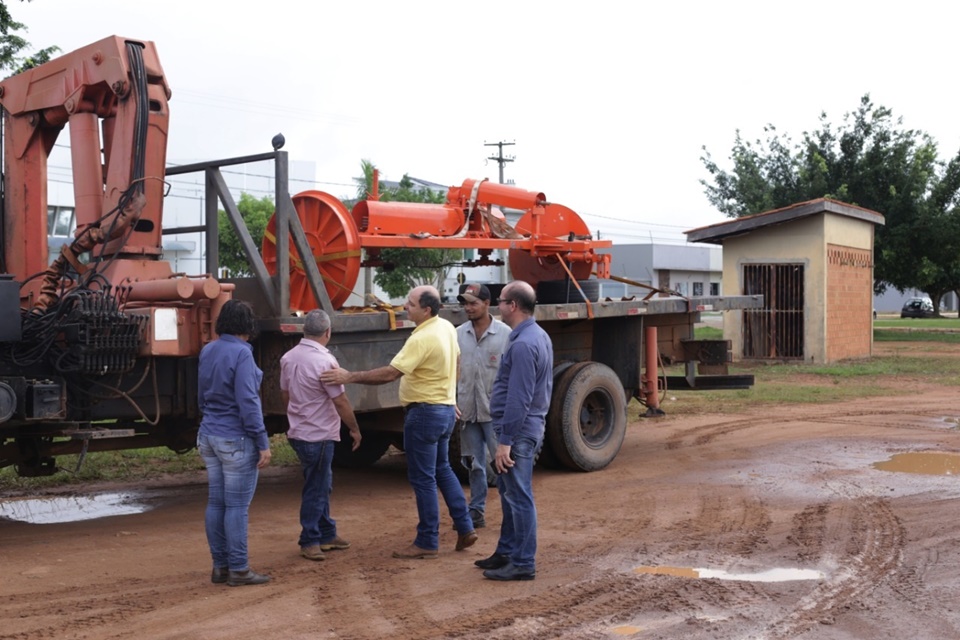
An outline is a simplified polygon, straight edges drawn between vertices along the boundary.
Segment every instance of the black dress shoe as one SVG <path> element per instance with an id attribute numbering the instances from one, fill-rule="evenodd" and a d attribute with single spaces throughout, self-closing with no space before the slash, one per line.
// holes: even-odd
<path id="1" fill-rule="evenodd" d="M 271 580 L 270 576 L 264 574 L 260 574 L 248 569 L 247 571 L 240 572 L 230 571 L 227 580 L 228 586 L 239 586 L 263 584 Z"/>
<path id="2" fill-rule="evenodd" d="M 215 567 L 212 571 L 211 578 L 211 582 L 215 584 L 222 584 L 227 582 L 228 578 L 228 567 Z"/>
<path id="3" fill-rule="evenodd" d="M 474 565 L 484 570 L 494 569 L 498 569 L 503 567 L 510 563 L 509 557 L 498 553 L 495 553 L 487 558 L 475 561 Z"/>
<path id="4" fill-rule="evenodd" d="M 512 581 L 533 580 L 535 577 L 535 570 L 517 568 L 510 562 L 498 569 L 487 570 L 483 572 L 484 577 L 492 580 L 505 581 Z"/>

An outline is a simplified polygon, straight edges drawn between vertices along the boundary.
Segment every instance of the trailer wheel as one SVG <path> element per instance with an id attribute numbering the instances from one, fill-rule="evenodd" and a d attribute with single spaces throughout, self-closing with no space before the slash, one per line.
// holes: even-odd
<path id="1" fill-rule="evenodd" d="M 622 445 L 626 430 L 626 395 L 621 382 L 615 373 L 608 366 L 594 362 L 586 362 L 572 366 L 562 374 L 555 387 L 546 427 L 551 448 L 561 463 L 573 470 L 592 471 L 604 468 L 616 457 Z"/>
<path id="2" fill-rule="evenodd" d="M 346 427 L 341 424 L 341 440 L 335 444 L 333 464 L 341 468 L 360 468 L 370 466 L 379 460 L 387 450 L 392 442 L 392 438 L 388 433 L 364 432 L 361 424 L 362 437 L 360 446 L 356 451 L 352 451 L 352 440 Z"/>
<path id="3" fill-rule="evenodd" d="M 450 465 L 461 484 L 465 485 L 469 483 L 468 471 L 460 462 L 461 457 L 460 438 L 460 424 L 458 420 L 449 439 L 448 450 L 448 454 Z"/>
<path id="4" fill-rule="evenodd" d="M 448 452 L 450 465 L 458 479 L 465 486 L 469 486 L 469 470 L 462 465 L 461 461 L 462 453 L 460 443 L 461 424 L 459 420 L 455 426 L 449 442 Z M 491 463 L 489 461 L 486 466 L 487 483 L 489 488 L 495 486 L 496 473 Z"/>
<path id="5" fill-rule="evenodd" d="M 553 388 L 549 410 L 546 419 L 547 426 L 551 421 L 559 419 L 559 414 L 562 409 L 562 396 L 557 392 L 560 387 L 560 381 L 564 374 L 571 368 L 586 363 L 578 363 L 570 361 L 561 361 L 553 366 Z M 536 462 L 537 466 L 547 469 L 556 470 L 564 468 L 565 464 L 560 461 L 553 449 L 551 433 L 548 426 L 545 431 L 544 440 Z"/>

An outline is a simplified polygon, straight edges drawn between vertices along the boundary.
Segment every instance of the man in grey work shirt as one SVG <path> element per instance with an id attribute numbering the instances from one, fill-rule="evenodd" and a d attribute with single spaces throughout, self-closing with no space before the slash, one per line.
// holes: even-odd
<path id="1" fill-rule="evenodd" d="M 461 369 L 457 391 L 457 404 L 463 425 L 460 435 L 461 463 L 469 470 L 470 497 L 469 511 L 475 528 L 485 527 L 485 505 L 488 485 L 486 472 L 488 450 L 492 461 L 496 454 L 497 442 L 490 416 L 490 396 L 502 355 L 508 343 L 510 328 L 498 319 L 493 318 L 489 311 L 491 296 L 489 289 L 481 284 L 469 284 L 457 298 L 463 306 L 469 321 L 458 326 L 457 330 L 461 356 Z"/>

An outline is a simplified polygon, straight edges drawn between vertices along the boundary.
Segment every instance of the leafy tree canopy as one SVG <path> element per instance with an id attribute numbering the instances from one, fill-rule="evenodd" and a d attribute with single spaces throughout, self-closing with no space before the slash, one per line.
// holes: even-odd
<path id="1" fill-rule="evenodd" d="M 937 304 L 943 293 L 960 288 L 960 212 L 957 205 L 960 188 L 960 153 L 946 163 L 938 158 L 937 145 L 926 132 L 903 128 L 902 118 L 895 118 L 891 109 L 876 105 L 864 94 L 856 111 L 846 114 L 840 126 L 832 125 L 823 112 L 819 131 L 804 132 L 798 144 L 771 125 L 765 127 L 766 140 L 745 141 L 738 130 L 730 158 L 732 169 L 721 169 L 704 146 L 702 160 L 713 181 L 701 180 L 708 201 L 729 217 L 749 215 L 821 197 L 830 198 L 876 211 L 885 216 L 886 224 L 875 231 L 875 289 L 879 294 L 889 285 L 901 291 L 914 288 L 927 292 Z"/>
<path id="2" fill-rule="evenodd" d="M 234 231 L 224 210 L 219 210 L 218 215 L 219 248 L 220 266 L 227 269 L 231 277 L 244 277 L 253 275 L 250 265 L 250 261 L 245 254 L 239 239 Z M 248 193 L 241 193 L 237 206 L 256 247 L 261 247 L 266 227 L 275 210 L 275 204 L 268 195 L 258 199 Z"/>
<path id="3" fill-rule="evenodd" d="M 55 53 L 60 51 L 59 47 L 53 46 L 42 49 L 31 54 L 25 54 L 25 51 L 32 46 L 18 31 L 27 31 L 27 27 L 23 24 L 14 20 L 10 12 L 6 1 L 0 0 L 0 71 L 10 71 L 13 75 L 49 61 Z"/>
<path id="4" fill-rule="evenodd" d="M 378 256 L 383 265 L 376 270 L 374 282 L 393 298 L 404 297 L 415 286 L 430 284 L 442 291 L 443 283 L 452 266 L 462 260 L 462 251 L 451 249 L 419 249 L 385 248 L 379 250 Z M 446 199 L 446 194 L 416 187 L 406 173 L 395 188 L 379 188 L 380 201 L 415 202 L 442 204 Z M 365 199 L 372 191 L 375 166 L 370 160 L 361 160 L 362 177 L 354 179 L 357 183 L 356 200 Z M 368 253 L 368 259 L 377 257 Z"/>

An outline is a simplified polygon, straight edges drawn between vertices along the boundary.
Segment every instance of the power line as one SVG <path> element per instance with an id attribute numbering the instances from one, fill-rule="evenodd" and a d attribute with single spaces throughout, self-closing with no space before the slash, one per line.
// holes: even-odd
<path id="1" fill-rule="evenodd" d="M 318 113 L 311 110 L 275 104 L 235 98 L 225 98 L 219 95 L 208 94 L 184 89 L 177 89 L 177 96 L 185 95 L 196 100 L 177 100 L 185 104 L 197 104 L 203 106 L 215 106 L 219 109 L 225 109 L 239 112 L 264 114 L 295 118 L 308 121 L 325 120 L 338 123 L 356 123 L 362 121 L 358 118 L 350 115 L 335 113 Z"/>

